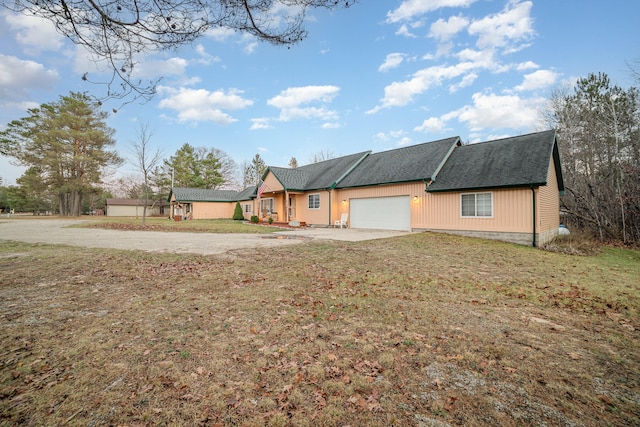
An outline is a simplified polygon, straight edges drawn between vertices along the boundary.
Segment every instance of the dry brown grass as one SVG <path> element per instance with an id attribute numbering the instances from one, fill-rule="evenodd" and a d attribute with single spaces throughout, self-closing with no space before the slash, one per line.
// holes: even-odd
<path id="1" fill-rule="evenodd" d="M 311 242 L 285 248 L 239 252 L 207 257 L 0 243 L 0 425 L 219 425 L 223 426 L 462 425 L 640 425 L 640 283 L 640 253 L 606 248 L 600 256 L 577 257 L 500 243 L 425 233 L 363 243 Z"/>

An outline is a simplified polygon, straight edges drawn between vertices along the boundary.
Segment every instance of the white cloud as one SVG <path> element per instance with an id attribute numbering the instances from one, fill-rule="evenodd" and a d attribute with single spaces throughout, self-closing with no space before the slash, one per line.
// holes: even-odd
<path id="1" fill-rule="evenodd" d="M 422 132 L 435 133 L 440 133 L 446 129 L 446 123 L 443 119 L 435 117 L 431 117 L 426 119 L 422 124 L 414 128 L 414 131 Z"/>
<path id="2" fill-rule="evenodd" d="M 252 125 L 249 130 L 261 130 L 272 129 L 273 127 L 270 123 L 270 119 L 268 118 L 253 118 L 255 119 L 251 119 Z"/>
<path id="3" fill-rule="evenodd" d="M 325 104 L 330 103 L 340 90 L 338 86 L 309 86 L 289 88 L 283 91 L 278 95 L 268 100 L 267 104 L 280 109 L 279 121 L 287 121 L 298 118 L 308 119 L 313 118 L 317 118 L 328 121 L 337 120 L 338 114 L 334 111 L 328 110 L 324 106 L 318 107 L 310 107 L 305 105 L 314 103 Z"/>
<path id="4" fill-rule="evenodd" d="M 468 30 L 469 34 L 479 36 L 475 45 L 481 49 L 492 48 L 490 49 L 503 48 L 508 52 L 516 51 L 521 47 L 516 44 L 528 40 L 534 35 L 533 24 L 533 20 L 530 15 L 532 2 L 528 1 L 520 3 L 513 1 L 508 3 L 506 7 L 501 12 L 487 16 L 481 19 L 475 20 L 469 25 Z"/>
<path id="5" fill-rule="evenodd" d="M 209 121 L 223 125 L 229 124 L 237 120 L 226 113 L 222 110 L 238 110 L 252 105 L 253 101 L 244 98 L 240 95 L 244 92 L 238 89 L 219 90 L 211 92 L 204 89 L 188 89 L 186 88 L 174 89 L 164 86 L 158 88 L 159 95 L 166 94 L 165 98 L 161 100 L 159 104 L 160 108 L 167 108 L 178 112 L 178 118 L 180 122 L 190 122 Z"/>
<path id="6" fill-rule="evenodd" d="M 394 82 L 385 87 L 385 96 L 381 100 L 381 105 L 366 112 L 369 114 L 375 113 L 383 108 L 387 108 L 407 105 L 413 100 L 414 96 L 421 94 L 434 86 L 440 85 L 443 80 L 454 78 L 469 72 L 477 66 L 471 62 L 463 62 L 452 66 L 435 66 L 420 70 L 413 75 L 411 79 L 400 82 Z"/>
<path id="7" fill-rule="evenodd" d="M 452 16 L 446 21 L 442 19 L 439 19 L 431 25 L 428 36 L 441 41 L 446 41 L 450 39 L 468 26 L 469 22 L 467 18 L 460 16 Z"/>
<path id="8" fill-rule="evenodd" d="M 413 19 L 426 13 L 446 7 L 468 7 L 477 0 L 404 0 L 396 9 L 387 13 L 387 22 L 394 23 Z"/>
<path id="9" fill-rule="evenodd" d="M 538 70 L 534 72 L 524 76 L 524 80 L 522 84 L 515 87 L 515 91 L 530 91 L 546 87 L 553 85 L 556 81 L 558 76 L 555 72 L 548 70 Z"/>
<path id="10" fill-rule="evenodd" d="M 19 14 L 17 15 L 6 15 L 5 19 L 9 28 L 15 32 L 16 41 L 27 49 L 27 51 L 34 54 L 45 51 L 57 51 L 61 50 L 64 44 L 64 37 L 56 31 L 54 26 L 48 21 L 44 19 L 28 15 Z"/>
<path id="11" fill-rule="evenodd" d="M 323 129 L 337 129 L 341 127 L 340 123 L 334 122 L 326 122 L 328 123 L 324 123 L 321 127 Z"/>
<path id="12" fill-rule="evenodd" d="M 155 79 L 164 76 L 180 76 L 184 75 L 188 64 L 187 60 L 183 58 L 176 57 L 163 60 L 149 60 L 142 61 L 133 68 L 132 76 L 136 78 L 151 79 Z"/>
<path id="13" fill-rule="evenodd" d="M 235 31 L 229 28 L 221 27 L 214 27 L 206 32 L 206 36 L 211 38 L 218 42 L 225 42 L 230 38 L 236 35 Z"/>
<path id="14" fill-rule="evenodd" d="M 525 99 L 515 95 L 502 95 L 477 93 L 472 96 L 473 101 L 473 105 L 467 106 L 449 114 L 449 117 L 455 116 L 460 122 L 465 123 L 470 127 L 471 131 L 480 131 L 484 129 L 534 129 L 538 119 L 538 113 L 539 109 L 547 101 L 543 98 L 535 98 Z"/>
<path id="15" fill-rule="evenodd" d="M 222 60 L 218 57 L 212 55 L 207 52 L 205 47 L 201 44 L 199 44 L 195 47 L 195 51 L 199 56 L 200 57 L 196 62 L 203 65 L 208 65 L 212 63 L 213 62 L 219 62 Z"/>
<path id="16" fill-rule="evenodd" d="M 539 65 L 532 61 L 525 61 L 527 62 L 520 63 L 516 65 L 516 69 L 519 71 L 524 71 L 532 69 L 536 69 L 539 68 Z"/>
<path id="17" fill-rule="evenodd" d="M 386 56 L 385 61 L 378 69 L 379 71 L 384 72 L 388 71 L 397 67 L 403 62 L 405 55 L 401 53 L 391 53 Z"/>
<path id="18" fill-rule="evenodd" d="M 0 54 L 0 106 L 4 109 L 15 109 L 24 110 L 38 106 L 38 104 L 27 100 L 29 96 L 28 92 L 33 89 L 38 90 L 48 89 L 55 85 L 59 80 L 59 76 L 57 70 L 47 69 L 41 64 L 33 61 L 20 59 L 14 56 L 8 56 Z"/>
<path id="19" fill-rule="evenodd" d="M 450 93 L 454 93 L 461 89 L 472 85 L 475 80 L 477 79 L 478 75 L 475 73 L 470 73 L 465 75 L 462 79 L 462 80 L 455 84 L 451 85 L 450 84 L 449 91 Z"/>
<path id="20" fill-rule="evenodd" d="M 408 26 L 404 24 L 398 28 L 398 29 L 395 34 L 401 36 L 403 36 L 409 38 L 417 38 L 417 36 L 410 31 Z"/>

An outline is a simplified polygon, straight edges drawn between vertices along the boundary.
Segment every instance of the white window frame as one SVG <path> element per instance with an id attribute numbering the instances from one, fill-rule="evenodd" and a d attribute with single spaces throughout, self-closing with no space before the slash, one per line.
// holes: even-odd
<path id="1" fill-rule="evenodd" d="M 476 193 L 460 193 L 460 218 L 479 218 L 481 219 L 486 218 L 493 218 L 494 214 L 494 200 L 492 192 L 480 192 Z M 490 215 L 478 215 L 479 208 L 479 204 L 478 196 L 486 196 L 488 195 L 490 199 Z M 474 203 L 473 208 L 473 215 L 465 215 L 463 207 L 463 199 L 466 197 L 473 196 Z"/>
<path id="2" fill-rule="evenodd" d="M 260 213 L 261 213 L 265 210 L 267 211 L 267 215 L 271 215 L 273 213 L 274 205 L 274 199 L 272 198 L 261 198 L 260 201 Z M 264 203 L 267 202 L 269 203 Z"/>
<path id="3" fill-rule="evenodd" d="M 312 194 L 308 194 L 308 209 L 311 210 L 319 210 L 320 208 L 320 193 L 314 193 Z M 313 207 L 312 204 L 312 196 L 315 201 L 313 203 Z M 317 206 L 314 205 L 318 204 L 317 205 Z"/>
<path id="4" fill-rule="evenodd" d="M 252 204 L 250 203 L 246 203 L 244 204 L 243 205 L 243 213 L 248 214 L 252 213 Z"/>

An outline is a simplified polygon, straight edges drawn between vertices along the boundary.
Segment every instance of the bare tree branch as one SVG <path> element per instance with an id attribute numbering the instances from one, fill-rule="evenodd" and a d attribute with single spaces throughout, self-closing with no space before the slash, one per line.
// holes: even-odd
<path id="1" fill-rule="evenodd" d="M 84 81 L 106 85 L 106 94 L 97 100 L 119 99 L 126 103 L 140 98 L 150 100 L 155 93 L 158 80 L 151 81 L 136 80 L 134 69 L 138 55 L 175 49 L 193 42 L 214 28 L 224 28 L 252 35 L 258 39 L 276 45 L 291 45 L 300 42 L 307 34 L 303 26 L 307 10 L 311 8 L 335 9 L 352 5 L 356 0 L 123 0 L 3 0 L 3 5 L 14 12 L 40 17 L 52 22 L 60 33 L 76 44 L 86 49 L 96 64 L 106 63 L 112 77 L 103 82 L 92 81 L 86 72 L 83 76 Z"/>

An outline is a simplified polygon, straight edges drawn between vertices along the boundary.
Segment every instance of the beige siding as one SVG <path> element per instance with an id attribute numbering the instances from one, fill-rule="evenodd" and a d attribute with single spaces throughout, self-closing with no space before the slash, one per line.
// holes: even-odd
<path id="1" fill-rule="evenodd" d="M 428 203 L 429 207 L 428 212 L 429 221 L 426 228 L 442 230 L 508 232 L 513 233 L 532 232 L 533 218 L 531 189 L 503 189 L 505 190 L 477 191 L 479 193 L 491 192 L 493 196 L 493 217 L 487 218 L 462 218 L 461 213 L 461 193 L 430 193 L 431 197 Z"/>
<path id="2" fill-rule="evenodd" d="M 264 183 L 266 184 L 266 188 L 265 191 L 268 192 L 283 191 L 284 189 L 283 187 L 274 175 L 270 172 L 269 172 L 265 178 Z"/>
<path id="3" fill-rule="evenodd" d="M 411 228 L 428 228 L 425 226 L 419 226 L 426 221 L 426 208 L 427 200 L 429 195 L 425 192 L 425 184 L 421 182 L 415 182 L 415 183 L 399 184 L 338 190 L 333 192 L 332 196 L 333 200 L 331 215 L 332 225 L 335 220 L 339 219 L 343 213 L 349 213 L 349 204 L 351 199 L 399 196 L 409 196 L 411 207 Z"/>
<path id="4" fill-rule="evenodd" d="M 553 161 L 552 159 L 549 166 L 548 178 L 546 186 L 540 187 L 538 201 L 538 233 L 543 233 L 552 230 L 557 230 L 559 226 L 559 218 L 560 204 L 559 191 L 557 183 L 557 177 Z"/>
<path id="5" fill-rule="evenodd" d="M 225 218 L 229 219 L 233 217 L 233 211 L 235 207 L 235 202 L 232 203 L 228 202 L 193 202 L 192 205 L 193 219 L 221 219 Z"/>
<path id="6" fill-rule="evenodd" d="M 330 225 L 329 211 L 333 209 L 335 191 L 319 190 L 296 195 L 296 212 L 297 220 L 312 225 Z M 320 205 L 319 209 L 309 209 L 309 200 L 308 196 L 311 194 L 318 194 L 320 197 Z"/>
<path id="7" fill-rule="evenodd" d="M 141 217 L 143 214 L 143 206 L 125 205 L 107 205 L 107 216 L 116 217 Z M 156 206 L 152 207 L 148 205 L 146 214 L 147 216 L 156 215 L 160 215 L 160 208 Z"/>

